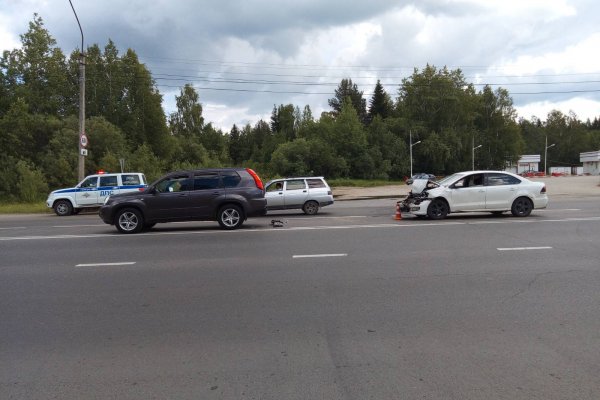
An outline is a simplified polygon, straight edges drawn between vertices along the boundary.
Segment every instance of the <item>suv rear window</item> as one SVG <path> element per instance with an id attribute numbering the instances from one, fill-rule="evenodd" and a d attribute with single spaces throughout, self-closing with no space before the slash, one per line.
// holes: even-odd
<path id="1" fill-rule="evenodd" d="M 117 176 L 101 176 L 100 179 L 100 187 L 113 186 L 118 186 Z"/>
<path id="2" fill-rule="evenodd" d="M 241 180 L 241 178 L 237 172 L 233 171 L 223 171 L 221 172 L 222 176 L 222 181 L 223 187 L 228 188 L 237 187 Z"/>
<path id="3" fill-rule="evenodd" d="M 142 184 L 142 181 L 141 183 L 138 175 L 130 174 L 125 174 L 123 175 L 122 176 L 122 182 L 124 186 L 133 186 Z"/>
<path id="4" fill-rule="evenodd" d="M 320 179 L 306 179 L 309 188 L 322 188 L 326 187 L 325 183 Z"/>
<path id="5" fill-rule="evenodd" d="M 194 190 L 198 190 L 215 189 L 219 187 L 219 183 L 220 179 L 218 174 L 214 173 L 210 173 L 208 174 L 202 174 L 194 176 Z"/>

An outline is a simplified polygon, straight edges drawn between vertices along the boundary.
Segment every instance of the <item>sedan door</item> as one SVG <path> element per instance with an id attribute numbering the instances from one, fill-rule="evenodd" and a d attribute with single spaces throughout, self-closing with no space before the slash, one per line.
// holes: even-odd
<path id="1" fill-rule="evenodd" d="M 510 175 L 497 172 L 499 173 L 486 173 L 486 186 L 487 190 L 486 203 L 486 209 L 496 210 L 501 209 L 508 210 L 510 209 L 515 198 L 517 197 L 519 186 L 522 182 L 517 178 Z"/>
<path id="2" fill-rule="evenodd" d="M 480 210 L 485 209 L 486 201 L 486 188 L 484 185 L 484 174 L 479 173 L 468 175 L 461 179 L 451 186 L 451 211 L 461 211 Z"/>

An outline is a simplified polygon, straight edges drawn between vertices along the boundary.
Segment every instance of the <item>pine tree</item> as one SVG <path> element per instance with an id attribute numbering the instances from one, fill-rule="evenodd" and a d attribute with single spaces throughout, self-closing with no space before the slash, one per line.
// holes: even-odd
<path id="1" fill-rule="evenodd" d="M 338 87 L 335 91 L 335 97 L 328 100 L 328 104 L 332 107 L 336 116 L 340 114 L 344 103 L 347 97 L 349 99 L 350 103 L 354 108 L 361 122 L 366 123 L 367 119 L 366 105 L 366 101 L 363 97 L 363 92 L 358 90 L 357 84 L 353 84 L 352 80 L 348 78 L 349 79 L 343 79 Z"/>
<path id="2" fill-rule="evenodd" d="M 374 93 L 370 101 L 368 113 L 368 121 L 372 122 L 374 118 L 378 115 L 383 119 L 385 119 L 390 116 L 393 109 L 393 105 L 392 101 L 390 97 L 386 92 L 379 80 L 378 80 L 374 90 Z"/>

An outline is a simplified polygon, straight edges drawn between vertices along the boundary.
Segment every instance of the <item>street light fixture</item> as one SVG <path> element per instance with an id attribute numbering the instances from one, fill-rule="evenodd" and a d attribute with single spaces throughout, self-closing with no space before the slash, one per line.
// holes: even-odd
<path id="1" fill-rule="evenodd" d="M 545 147 L 544 164 L 544 175 L 547 175 L 547 150 L 557 144 L 554 143 L 549 146 L 547 144 L 547 137 L 546 135 L 545 143 Z"/>
<path id="2" fill-rule="evenodd" d="M 84 177 L 84 172 L 85 156 L 87 153 L 86 147 L 88 142 L 85 132 L 85 64 L 84 41 L 84 36 L 78 17 L 71 1 L 69 0 L 72 9 L 78 24 L 81 34 L 81 48 L 79 64 L 79 85 L 80 89 L 79 104 L 79 143 L 78 148 L 79 152 L 78 157 L 78 178 L 80 182 Z"/>
<path id="3" fill-rule="evenodd" d="M 410 131 L 410 140 L 409 144 L 410 154 L 410 177 L 414 176 L 413 175 L 413 162 L 412 151 L 412 147 L 422 142 L 420 140 L 414 143 L 412 143 L 412 132 Z"/>

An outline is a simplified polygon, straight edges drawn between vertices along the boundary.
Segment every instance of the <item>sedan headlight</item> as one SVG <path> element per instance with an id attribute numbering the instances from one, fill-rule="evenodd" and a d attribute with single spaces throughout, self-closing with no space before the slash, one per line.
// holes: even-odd
<path id="1" fill-rule="evenodd" d="M 110 197 L 110 195 L 106 197 L 103 203 L 103 205 L 104 205 L 108 204 Z"/>

